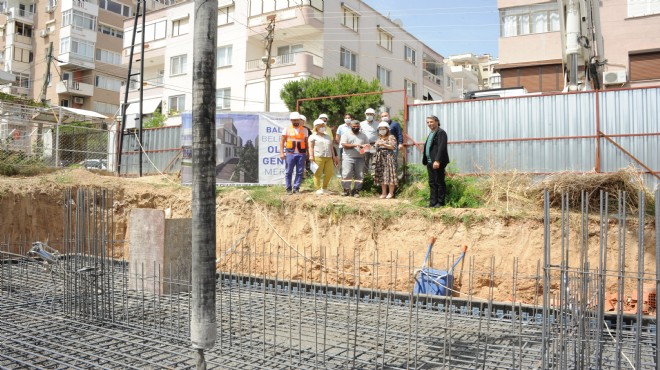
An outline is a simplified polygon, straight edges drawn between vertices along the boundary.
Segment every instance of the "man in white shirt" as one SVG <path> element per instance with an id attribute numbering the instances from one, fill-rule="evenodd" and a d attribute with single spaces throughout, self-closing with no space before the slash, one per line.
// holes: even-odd
<path id="1" fill-rule="evenodd" d="M 375 118 L 375 110 L 369 107 L 365 112 L 365 120 L 360 123 L 361 132 L 367 136 L 370 145 L 373 146 L 378 139 L 378 128 L 379 122 Z M 373 158 L 373 154 L 370 149 L 365 151 L 365 170 L 368 174 L 372 172 Z"/>

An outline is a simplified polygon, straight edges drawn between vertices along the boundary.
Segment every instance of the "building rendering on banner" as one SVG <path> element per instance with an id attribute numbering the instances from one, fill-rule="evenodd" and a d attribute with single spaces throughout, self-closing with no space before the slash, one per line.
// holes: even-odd
<path id="1" fill-rule="evenodd" d="M 599 30 L 593 34 L 602 38 L 604 48 L 597 51 L 603 59 L 594 75 L 598 85 L 604 88 L 639 87 L 660 84 L 660 2 L 656 0 L 633 0 L 587 1 L 559 0 L 555 1 L 533 0 L 497 0 L 500 13 L 501 31 L 499 41 L 499 64 L 495 67 L 501 76 L 502 88 L 524 86 L 528 92 L 553 92 L 570 90 L 569 83 L 566 55 L 570 50 L 572 30 L 582 29 L 576 40 L 580 48 L 591 50 L 598 49 L 598 45 L 590 35 L 591 30 Z M 585 68 L 576 70 L 578 84 L 584 84 Z M 577 18 L 576 27 L 572 28 L 570 22 Z M 598 62 L 587 58 L 584 64 Z M 572 17 L 577 12 L 582 12 L 580 17 Z M 594 26 L 585 28 L 585 23 Z M 562 22 L 566 28 L 562 32 Z"/>
<path id="2" fill-rule="evenodd" d="M 360 0 L 338 1 L 307 0 L 294 2 L 265 0 L 235 1 L 220 0 L 218 14 L 217 75 L 216 105 L 219 111 L 263 111 L 265 96 L 265 71 L 267 54 L 264 42 L 270 17 L 275 16 L 275 28 L 271 52 L 270 111 L 277 112 L 289 111 L 279 96 L 283 85 L 289 81 L 311 78 L 316 79 L 341 73 L 352 73 L 369 80 L 378 79 L 384 90 L 406 90 L 409 101 L 420 100 L 447 100 L 451 95 L 450 74 L 445 67 L 443 57 L 403 29 L 399 22 L 382 15 Z M 176 123 L 178 113 L 192 109 L 192 66 L 194 10 L 192 0 L 147 13 L 145 30 L 146 40 L 143 80 L 137 74 L 130 84 L 127 124 L 134 122 L 139 98 L 139 87 L 143 89 L 143 114 L 149 114 L 160 107 L 160 111 L 170 116 L 168 124 Z M 385 108 L 397 113 L 403 107 L 403 93 L 384 94 Z M 124 66 L 128 65 L 130 41 L 127 36 L 124 40 Z M 138 72 L 140 49 L 138 44 L 134 52 L 133 72 Z M 124 33 L 132 34 L 133 22 L 126 19 Z"/>
<path id="3" fill-rule="evenodd" d="M 121 57 L 124 19 L 133 16 L 135 9 L 134 1 L 129 0 L 0 0 L 0 33 L 4 36 L 0 40 L 0 69 L 15 76 L 15 81 L 2 87 L 3 92 L 57 105 L 94 111 L 113 117 L 119 109 L 119 93 L 122 81 L 126 79 L 126 67 L 122 65 Z M 155 9 L 166 5 L 156 1 L 149 1 L 148 8 Z"/>

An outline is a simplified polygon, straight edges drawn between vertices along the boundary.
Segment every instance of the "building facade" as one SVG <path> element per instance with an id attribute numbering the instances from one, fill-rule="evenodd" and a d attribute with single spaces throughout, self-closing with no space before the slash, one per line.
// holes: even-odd
<path id="1" fill-rule="evenodd" d="M 219 111 L 263 111 L 284 112 L 289 110 L 280 98 L 280 91 L 286 82 L 310 78 L 317 79 L 339 73 L 351 73 L 369 80 L 377 79 L 384 90 L 405 90 L 408 100 L 423 99 L 444 100 L 447 93 L 446 74 L 442 56 L 404 30 L 398 21 L 389 19 L 360 0 L 339 1 L 305 0 L 301 2 L 256 0 L 242 1 L 219 0 L 218 23 L 216 94 L 216 106 Z M 193 2 L 188 1 L 148 13 L 145 27 L 147 37 L 144 61 L 144 78 L 136 77 L 131 81 L 127 122 L 129 128 L 137 115 L 135 102 L 139 101 L 139 89 L 143 88 L 143 114 L 149 114 L 158 109 L 169 116 L 167 124 L 176 124 L 180 112 L 192 109 Z M 265 45 L 266 29 L 272 16 L 276 17 L 271 51 L 270 108 L 265 107 L 265 67 L 268 60 Z M 404 106 L 404 93 L 384 93 L 384 108 L 397 114 Z M 126 20 L 123 61 L 127 67 L 130 52 L 129 36 L 133 30 L 133 24 Z M 133 74 L 139 71 L 140 49 L 139 44 L 134 50 Z"/>
<path id="2" fill-rule="evenodd" d="M 135 11 L 134 2 L 129 0 L 0 0 L 0 31 L 4 36 L 0 42 L 2 69 L 16 76 L 16 82 L 2 88 L 4 92 L 23 96 L 38 101 L 44 101 L 50 104 L 95 111 L 108 116 L 115 116 L 119 108 L 119 93 L 122 83 L 126 78 L 127 68 L 123 66 L 121 57 L 124 19 L 132 17 Z M 149 8 L 155 9 L 165 5 L 152 0 L 147 2 Z"/>
<path id="3" fill-rule="evenodd" d="M 448 96 L 449 100 L 462 99 L 467 92 L 476 91 L 500 87 L 500 74 L 494 71 L 494 67 L 498 64 L 498 61 L 493 59 L 490 54 L 477 55 L 470 53 L 464 54 L 452 55 L 444 60 L 445 64 L 448 68 L 447 75 Z"/>
<path id="4" fill-rule="evenodd" d="M 560 7 L 561 1 L 533 0 L 498 0 L 498 7 L 500 14 L 499 64 L 496 68 L 501 75 L 502 87 L 512 87 L 523 86 L 530 92 L 555 92 L 564 90 L 565 86 L 564 79 L 561 24 L 563 11 Z M 604 42 L 604 58 L 606 62 L 598 78 L 604 88 L 637 87 L 660 84 L 660 3 L 656 0 L 611 0 L 591 2 L 598 5 L 602 35 Z M 584 71 L 580 70 L 580 74 L 584 79 Z"/>

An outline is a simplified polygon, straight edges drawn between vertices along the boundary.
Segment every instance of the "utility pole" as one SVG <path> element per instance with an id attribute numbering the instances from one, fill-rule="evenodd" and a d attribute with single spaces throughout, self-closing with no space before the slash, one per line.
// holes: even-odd
<path id="1" fill-rule="evenodd" d="M 265 90 L 264 109 L 265 113 L 270 111 L 270 89 L 271 69 L 271 65 L 272 45 L 274 40 L 275 22 L 275 15 L 271 15 L 266 18 L 270 22 L 266 28 L 268 32 L 265 40 L 266 44 L 266 51 L 267 53 L 265 63 L 266 64 L 264 78 L 265 76 Z"/>
<path id="2" fill-rule="evenodd" d="M 50 41 L 48 53 L 46 61 L 47 66 L 43 84 L 42 89 L 40 93 L 39 100 L 44 105 L 46 101 L 47 88 L 50 83 L 50 70 L 51 64 L 53 57 L 52 55 L 53 51 L 53 43 Z M 41 158 L 43 154 L 43 123 L 39 120 L 37 131 L 37 135 L 36 146 L 37 156 Z M 56 161 L 55 166 L 60 166 Z M 59 138 L 56 139 L 59 140 Z"/>
<path id="3" fill-rule="evenodd" d="M 216 310 L 216 292 L 215 263 L 216 259 L 215 174 L 216 167 L 215 126 L 215 109 L 217 26 L 218 0 L 194 0 L 193 72 L 192 91 L 192 108 L 193 144 L 192 170 L 193 174 L 192 189 L 192 292 L 190 333 L 192 346 L 196 353 L 196 369 L 201 370 L 207 369 L 203 351 L 213 348 L 217 335 Z"/>

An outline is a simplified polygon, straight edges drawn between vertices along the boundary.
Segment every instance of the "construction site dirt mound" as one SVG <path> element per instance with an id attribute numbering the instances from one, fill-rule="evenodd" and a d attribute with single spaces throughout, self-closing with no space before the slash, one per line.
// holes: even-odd
<path id="1" fill-rule="evenodd" d="M 404 199 L 382 200 L 374 197 L 348 198 L 337 195 L 317 195 L 310 191 L 291 196 L 265 189 L 268 200 L 255 199 L 248 189 L 233 188 L 220 191 L 217 198 L 217 252 L 219 270 L 273 276 L 332 284 L 359 284 L 364 287 L 406 291 L 410 289 L 415 270 L 422 266 L 431 236 L 437 236 L 431 259 L 433 268 L 447 269 L 459 255 L 464 244 L 468 246 L 467 256 L 454 270 L 457 295 L 469 292 L 472 297 L 486 299 L 492 294 L 494 300 L 533 303 L 539 299 L 543 261 L 544 226 L 542 209 L 513 210 L 495 206 L 476 209 L 460 209 L 446 208 L 433 210 L 417 207 Z M 66 169 L 46 175 L 26 178 L 0 177 L 0 241 L 15 245 L 47 240 L 54 249 L 63 242 L 64 190 L 84 187 L 106 189 L 113 194 L 114 240 L 121 246 L 114 252 L 117 258 L 126 257 L 127 219 L 132 208 L 152 208 L 165 210 L 173 218 L 191 218 L 191 188 L 181 186 L 172 177 L 156 176 L 137 178 L 123 178 L 81 169 Z M 626 242 L 631 246 L 625 260 L 626 272 L 637 272 L 638 222 L 632 218 L 625 228 Z M 644 230 L 645 274 L 655 273 L 655 234 L 653 221 L 647 221 Z M 597 231 L 599 226 L 597 215 L 588 220 L 590 229 L 587 256 L 594 264 L 598 264 L 600 245 Z M 615 220 L 612 225 L 607 243 L 608 257 L 612 264 L 617 262 L 618 240 Z M 570 248 L 580 248 L 580 215 L 575 215 L 568 238 Z M 558 222 L 550 224 L 550 243 L 560 246 L 563 235 Z M 613 277 L 607 284 L 608 291 L 616 292 L 616 281 Z M 571 264 L 579 264 L 579 253 L 572 253 Z M 561 254 L 552 252 L 552 259 L 557 263 Z M 553 213 L 551 219 L 556 222 L 560 216 Z"/>

